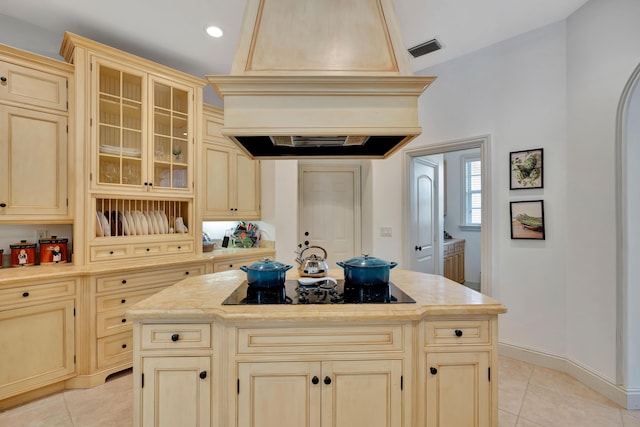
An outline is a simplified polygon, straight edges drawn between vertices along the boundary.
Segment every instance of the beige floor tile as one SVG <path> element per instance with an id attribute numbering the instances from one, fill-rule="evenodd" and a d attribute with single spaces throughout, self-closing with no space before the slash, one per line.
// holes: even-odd
<path id="1" fill-rule="evenodd" d="M 562 390 L 553 390 L 548 388 L 530 384 L 527 390 L 519 416 L 524 419 L 534 422 L 547 427 L 622 427 L 621 413 L 619 409 L 569 394 Z"/>
<path id="2" fill-rule="evenodd" d="M 499 390 L 498 403 L 499 409 L 516 415 L 519 413 L 533 368 L 532 365 L 512 359 L 500 357 L 499 360 Z"/>
<path id="3" fill-rule="evenodd" d="M 640 427 L 640 411 L 631 411 L 621 410 L 623 422 L 623 426 L 626 427 Z"/>
<path id="4" fill-rule="evenodd" d="M 71 416 L 68 411 L 62 394 L 59 393 L 4 412 L 0 413 L 0 427 L 74 427 Z"/>
<path id="5" fill-rule="evenodd" d="M 519 418 L 516 427 L 549 427 L 544 425 L 532 422 L 522 418 Z M 501 427 L 503 426 L 498 426 Z"/>
<path id="6" fill-rule="evenodd" d="M 131 427 L 133 423 L 133 402 L 132 378 L 131 374 L 112 379 L 104 384 L 91 389 L 83 390 L 69 390 L 63 393 L 65 400 L 75 426 L 90 427 L 99 427 L 103 426 L 116 427 Z"/>
<path id="7" fill-rule="evenodd" d="M 501 427 L 516 427 L 517 417 L 517 416 L 507 412 L 500 410 L 498 412 L 498 426 Z"/>
<path id="8" fill-rule="evenodd" d="M 564 393 L 574 395 L 586 399 L 591 400 L 610 407 L 619 409 L 618 405 L 566 374 L 553 370 L 541 367 L 535 366 L 531 375 L 530 384 L 549 388 L 556 391 L 560 391 Z"/>

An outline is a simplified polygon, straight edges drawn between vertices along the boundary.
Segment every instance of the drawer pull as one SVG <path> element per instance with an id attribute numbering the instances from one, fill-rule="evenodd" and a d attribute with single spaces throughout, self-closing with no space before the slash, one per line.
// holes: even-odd
<path id="1" fill-rule="evenodd" d="M 179 339 L 179 334 L 174 334 L 171 336 L 171 340 L 174 342 L 178 341 Z"/>
<path id="2" fill-rule="evenodd" d="M 6 203 L 2 202 L 1 204 L 0 202 L 0 207 L 3 208 L 4 208 L 8 205 Z"/>
<path id="3" fill-rule="evenodd" d="M 146 248 L 146 251 L 149 252 L 150 250 L 150 248 Z"/>
<path id="4" fill-rule="evenodd" d="M 187 271 L 186 270 L 185 275 L 189 275 L 190 273 L 191 272 Z"/>
<path id="5" fill-rule="evenodd" d="M 4 83 L 7 82 L 7 78 L 5 76 L 1 76 L 3 77 L 0 77 L 0 81 Z"/>
<path id="6" fill-rule="evenodd" d="M 120 282 L 124 285 L 128 282 L 126 281 L 128 280 L 124 279 Z"/>
<path id="7" fill-rule="evenodd" d="M 430 367 L 430 372 L 432 375 L 436 375 L 438 371 L 437 370 L 436 368 L 432 367 Z"/>
<path id="8" fill-rule="evenodd" d="M 315 375 L 312 379 L 312 383 L 315 385 L 319 383 L 319 378 L 316 376 Z"/>
<path id="9" fill-rule="evenodd" d="M 110 251 L 109 254 L 112 255 L 114 254 L 114 251 Z"/>
<path id="10" fill-rule="evenodd" d="M 202 371 L 199 373 L 199 377 L 202 379 L 205 379 L 207 377 L 207 373 L 206 371 Z"/>
<path id="11" fill-rule="evenodd" d="M 24 297 L 28 297 L 30 294 L 29 292 L 25 292 L 21 295 Z"/>
<path id="12" fill-rule="evenodd" d="M 127 346 L 127 344 L 122 344 L 122 349 L 125 349 Z"/>
<path id="13" fill-rule="evenodd" d="M 331 384 L 332 381 L 330 377 L 329 376 L 325 376 L 324 380 L 324 384 L 328 385 Z"/>
<path id="14" fill-rule="evenodd" d="M 181 246 L 178 246 L 177 249 L 180 250 L 181 250 Z"/>
<path id="15" fill-rule="evenodd" d="M 457 337 L 461 337 L 463 334 L 464 333 L 460 330 L 458 329 L 457 328 L 454 332 Z"/>
<path id="16" fill-rule="evenodd" d="M 122 304 L 126 303 L 126 299 L 122 299 L 121 302 Z"/>
<path id="17" fill-rule="evenodd" d="M 126 323 L 127 319 L 125 318 L 124 317 L 121 321 L 122 323 Z"/>

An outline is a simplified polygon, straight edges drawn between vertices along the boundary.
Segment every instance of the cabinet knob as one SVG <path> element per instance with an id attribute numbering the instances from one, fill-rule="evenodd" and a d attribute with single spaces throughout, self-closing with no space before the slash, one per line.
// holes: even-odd
<path id="1" fill-rule="evenodd" d="M 432 367 L 430 367 L 430 372 L 432 375 L 436 375 L 438 371 L 437 370 L 436 368 Z"/>
<path id="2" fill-rule="evenodd" d="M 120 282 L 124 285 L 128 282 L 126 281 L 128 280 L 124 279 Z"/>
<path id="3" fill-rule="evenodd" d="M 315 385 L 319 383 L 319 378 L 316 376 L 315 375 L 312 379 L 312 383 Z"/>
<path id="4" fill-rule="evenodd" d="M 191 272 L 187 271 L 186 270 L 185 275 L 189 275 L 190 273 Z"/>
<path id="5" fill-rule="evenodd" d="M 331 384 L 332 381 L 330 377 L 329 376 L 325 376 L 324 380 L 324 384 L 328 385 Z"/>
<path id="6" fill-rule="evenodd" d="M 28 297 L 30 294 L 29 292 L 25 292 L 21 295 L 24 297 Z"/>
<path id="7" fill-rule="evenodd" d="M 461 337 L 463 334 L 464 333 L 460 330 L 458 329 L 457 328 L 454 332 L 457 337 Z"/>
<path id="8" fill-rule="evenodd" d="M 110 251 L 109 254 L 112 255 L 114 254 L 114 251 Z"/>
<path id="9" fill-rule="evenodd" d="M 122 304 L 126 303 L 126 299 L 122 299 L 121 302 Z"/>
<path id="10" fill-rule="evenodd" d="M 122 349 L 125 349 L 127 346 L 127 344 L 122 344 Z"/>
<path id="11" fill-rule="evenodd" d="M 205 371 L 203 371 L 199 373 L 199 376 L 201 379 L 205 379 L 207 376 L 207 372 Z"/>
<path id="12" fill-rule="evenodd" d="M 179 339 L 179 334 L 176 333 L 171 336 L 171 340 L 174 342 L 178 341 Z"/>
<path id="13" fill-rule="evenodd" d="M 0 203 L 0 207 L 3 208 L 4 208 L 8 205 L 7 204 L 3 202 L 4 203 Z"/>
<path id="14" fill-rule="evenodd" d="M 121 321 L 122 323 L 126 323 L 127 319 L 125 318 L 124 317 Z"/>
<path id="15" fill-rule="evenodd" d="M 150 248 L 146 248 L 146 251 L 149 252 L 150 250 Z"/>
<path id="16" fill-rule="evenodd" d="M 0 81 L 4 83 L 7 82 L 7 78 L 5 76 L 1 76 L 0 79 Z"/>

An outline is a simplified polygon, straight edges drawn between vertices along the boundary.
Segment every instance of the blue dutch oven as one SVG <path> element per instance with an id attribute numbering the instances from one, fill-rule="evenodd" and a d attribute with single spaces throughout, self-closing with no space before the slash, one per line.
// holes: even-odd
<path id="1" fill-rule="evenodd" d="M 352 285 L 383 285 L 389 283 L 390 270 L 398 265 L 396 262 L 389 262 L 365 254 L 365 255 L 353 258 L 343 262 L 337 262 L 335 263 L 344 269 L 345 283 Z"/>
<path id="2" fill-rule="evenodd" d="M 249 266 L 241 266 L 240 270 L 244 271 L 247 275 L 247 282 L 249 286 L 266 288 L 271 287 L 283 286 L 286 278 L 286 272 L 293 267 L 290 265 L 286 265 L 276 261 L 270 260 L 267 258 L 265 259 L 254 263 Z"/>

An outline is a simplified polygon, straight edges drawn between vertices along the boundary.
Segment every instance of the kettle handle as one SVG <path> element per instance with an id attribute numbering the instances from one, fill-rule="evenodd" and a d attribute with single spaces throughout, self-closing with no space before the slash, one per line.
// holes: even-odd
<path id="1" fill-rule="evenodd" d="M 327 257 L 327 253 L 325 249 L 319 246 L 309 246 L 302 250 L 299 255 L 300 257 L 301 258 L 302 258 L 302 254 L 309 249 L 316 248 L 322 250 L 323 254 L 323 259 L 324 261 Z"/>

